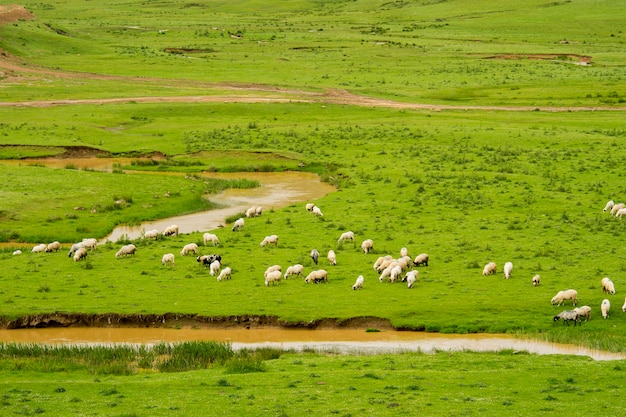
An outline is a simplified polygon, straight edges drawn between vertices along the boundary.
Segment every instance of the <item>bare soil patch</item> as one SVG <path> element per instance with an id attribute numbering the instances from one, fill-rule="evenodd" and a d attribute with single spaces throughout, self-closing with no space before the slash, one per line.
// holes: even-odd
<path id="1" fill-rule="evenodd" d="M 34 15 L 22 6 L 15 4 L 10 4 L 8 5 L 0 5 L 0 24 L 5 24 L 10 23 L 21 20 L 31 20 L 36 19 Z"/>
<path id="2" fill-rule="evenodd" d="M 593 57 L 589 56 L 576 54 L 499 54 L 495 55 L 486 57 L 486 59 L 503 59 L 510 60 L 519 59 L 542 60 L 547 60 L 570 61 L 575 62 L 586 65 L 590 65 Z"/>

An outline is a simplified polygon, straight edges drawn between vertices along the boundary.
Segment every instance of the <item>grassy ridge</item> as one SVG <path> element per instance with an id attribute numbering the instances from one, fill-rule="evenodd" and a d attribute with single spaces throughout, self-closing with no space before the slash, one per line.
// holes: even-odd
<path id="1" fill-rule="evenodd" d="M 623 404 L 614 400 L 620 394 L 623 365 L 617 362 L 596 362 L 580 357 L 560 357 L 556 366 L 554 356 L 538 356 L 505 351 L 498 354 L 463 353 L 403 354 L 368 356 L 343 356 L 307 353 L 303 354 L 287 353 L 268 355 L 273 352 L 242 352 L 235 356 L 241 358 L 262 358 L 256 367 L 232 367 L 233 358 L 191 372 L 157 373 L 145 370 L 139 374 L 95 373 L 59 364 L 37 369 L 44 362 L 35 358 L 2 358 L 3 372 L 11 377 L 0 385 L 4 411 L 17 414 L 39 414 L 96 413 L 104 415 L 163 416 L 200 414 L 223 415 L 303 415 L 307 414 L 352 416 L 365 414 L 385 416 L 404 415 L 411 412 L 431 416 L 465 414 L 509 415 L 523 409 L 523 413 L 560 416 L 564 413 L 592 413 L 604 415 L 620 415 L 625 412 Z M 95 353 L 106 359 L 106 349 Z M 528 383 L 528 374 L 533 376 L 533 383 Z"/>

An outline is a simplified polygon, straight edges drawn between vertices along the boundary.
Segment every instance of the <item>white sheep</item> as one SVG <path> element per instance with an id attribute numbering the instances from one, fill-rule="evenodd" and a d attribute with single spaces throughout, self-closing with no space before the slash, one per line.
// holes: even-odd
<path id="1" fill-rule="evenodd" d="M 22 251 L 18 249 L 14 251 L 13 251 L 12 255 L 21 255 L 22 253 Z"/>
<path id="2" fill-rule="evenodd" d="M 624 203 L 617 203 L 619 204 L 614 204 L 612 208 L 610 209 L 610 213 L 611 215 L 615 215 L 618 211 L 626 206 Z"/>
<path id="3" fill-rule="evenodd" d="M 361 248 L 365 254 L 369 253 L 373 248 L 373 240 L 371 239 L 365 239 L 361 244 Z"/>
<path id="4" fill-rule="evenodd" d="M 166 265 L 168 264 L 172 266 L 175 266 L 175 258 L 173 253 L 166 253 L 168 254 L 164 254 L 162 258 L 162 265 Z"/>
<path id="5" fill-rule="evenodd" d="M 625 297 L 625 301 L 622 307 L 622 311 L 625 312 L 626 312 L 626 299 Z"/>
<path id="6" fill-rule="evenodd" d="M 609 315 L 610 307 L 610 302 L 608 299 L 604 299 L 601 304 L 601 308 L 602 316 L 604 319 L 607 319 Z"/>
<path id="7" fill-rule="evenodd" d="M 395 283 L 398 278 L 402 276 L 403 269 L 401 265 L 395 264 L 392 268 L 390 272 L 390 282 Z"/>
<path id="8" fill-rule="evenodd" d="M 349 231 L 342 233 L 340 237 L 337 242 L 339 243 L 347 241 L 351 241 L 354 242 L 355 238 L 355 236 L 353 232 L 352 231 Z"/>
<path id="9" fill-rule="evenodd" d="M 86 248 L 84 247 L 80 247 L 75 253 L 73 258 L 75 262 L 77 262 L 85 258 L 86 258 L 88 253 Z"/>
<path id="10" fill-rule="evenodd" d="M 302 276 L 303 272 L 303 265 L 299 264 L 295 264 L 295 265 L 290 266 L 287 268 L 285 273 L 283 279 L 287 279 L 289 277 L 293 275 L 297 275 Z"/>
<path id="11" fill-rule="evenodd" d="M 89 248 L 87 249 L 95 250 L 97 246 L 97 239 L 95 238 L 84 238 L 82 241 L 84 247 Z"/>
<path id="12" fill-rule="evenodd" d="M 626 207 L 624 208 L 622 208 L 617 211 L 615 217 L 621 219 L 626 213 Z"/>
<path id="13" fill-rule="evenodd" d="M 268 277 L 267 276 L 269 273 L 277 271 L 282 273 L 282 267 L 279 265 L 273 265 L 269 267 L 265 270 L 264 277 Z"/>
<path id="14" fill-rule="evenodd" d="M 135 245 L 131 244 L 128 244 L 121 247 L 115 255 L 116 258 L 121 258 L 119 257 L 131 255 L 134 256 L 136 249 Z"/>
<path id="15" fill-rule="evenodd" d="M 57 252 L 59 251 L 61 246 L 59 242 L 57 241 L 55 241 L 47 245 L 45 252 Z"/>
<path id="16" fill-rule="evenodd" d="M 68 253 L 68 257 L 72 257 L 75 252 L 79 249 L 84 246 L 84 244 L 83 242 L 79 242 L 72 245 Z"/>
<path id="17" fill-rule="evenodd" d="M 409 256 L 408 253 L 408 249 L 406 247 L 402 247 L 404 248 L 401 248 L 400 253 L 400 257 Z"/>
<path id="18" fill-rule="evenodd" d="M 603 212 L 606 212 L 607 210 L 611 210 L 615 204 L 613 200 L 609 200 L 606 204 L 604 210 L 603 208 Z"/>
<path id="19" fill-rule="evenodd" d="M 352 287 L 353 290 L 363 289 L 364 278 L 361 274 L 360 276 L 358 276 L 355 283 Z"/>
<path id="20" fill-rule="evenodd" d="M 308 283 L 328 282 L 328 275 L 327 271 L 322 269 L 323 270 L 315 270 L 308 274 L 306 278 L 305 277 L 305 282 Z"/>
<path id="21" fill-rule="evenodd" d="M 232 271 L 230 267 L 226 267 L 221 271 L 217 278 L 217 281 L 221 281 L 226 279 L 230 279 L 232 274 Z"/>
<path id="22" fill-rule="evenodd" d="M 312 210 L 312 214 L 319 217 L 323 217 L 323 213 L 322 212 L 319 208 L 320 207 L 314 206 Z"/>
<path id="23" fill-rule="evenodd" d="M 407 282 L 407 286 L 409 289 L 413 287 L 414 284 L 418 279 L 419 272 L 416 270 L 410 270 L 412 271 L 407 272 L 405 276 L 402 281 L 406 281 Z"/>
<path id="24" fill-rule="evenodd" d="M 580 324 L 580 318 L 578 314 L 575 310 L 566 310 L 553 317 L 553 319 L 555 322 L 562 318 L 563 322 L 569 325 L 569 321 L 574 321 L 574 323 L 575 327 L 577 323 Z"/>
<path id="25" fill-rule="evenodd" d="M 221 262 L 217 260 L 216 260 L 212 262 L 211 263 L 209 267 L 210 271 L 210 275 L 213 276 L 217 275 L 219 273 L 221 266 Z"/>
<path id="26" fill-rule="evenodd" d="M 255 217 L 256 213 L 256 208 L 254 207 L 250 207 L 250 208 L 246 210 L 245 214 L 246 218 L 248 218 Z"/>
<path id="27" fill-rule="evenodd" d="M 505 279 L 509 279 L 511 276 L 513 268 L 513 266 L 512 262 L 506 262 L 504 266 L 503 271 Z"/>
<path id="28" fill-rule="evenodd" d="M 385 259 L 377 268 L 377 272 L 381 272 L 390 267 L 396 260 L 392 258 L 390 259 Z"/>
<path id="29" fill-rule="evenodd" d="M 419 266 L 421 265 L 428 266 L 429 259 L 429 255 L 425 253 L 424 253 L 417 255 L 413 262 L 414 266 Z"/>
<path id="30" fill-rule="evenodd" d="M 203 234 L 203 241 L 204 245 L 208 245 L 209 242 L 213 244 L 213 246 L 215 246 L 220 245 L 220 241 L 217 235 L 208 232 Z"/>
<path id="31" fill-rule="evenodd" d="M 271 236 L 266 236 L 260 244 L 261 247 L 263 247 L 267 245 L 273 245 L 276 247 L 278 243 L 278 236 L 276 235 L 269 235 Z"/>
<path id="32" fill-rule="evenodd" d="M 174 236 L 178 235 L 179 231 L 179 229 L 177 225 L 171 225 L 167 227 L 164 229 L 163 234 L 165 236 L 176 235 Z"/>
<path id="33" fill-rule="evenodd" d="M 579 318 L 584 317 L 586 318 L 586 321 L 590 320 L 591 307 L 586 305 L 580 307 L 574 308 L 574 311 L 578 314 Z"/>
<path id="34" fill-rule="evenodd" d="M 538 286 L 540 283 L 540 275 L 536 274 L 538 275 L 534 275 L 532 279 L 532 285 L 534 286 Z"/>
<path id="35" fill-rule="evenodd" d="M 281 283 L 280 282 L 282 276 L 281 271 L 276 270 L 276 271 L 267 272 L 265 276 L 265 286 L 268 287 L 270 282 L 274 285 L 277 283 Z"/>
<path id="36" fill-rule="evenodd" d="M 315 206 L 315 204 L 311 203 L 307 203 L 305 206 L 306 210 L 308 211 L 312 211 Z"/>
<path id="37" fill-rule="evenodd" d="M 483 270 L 483 276 L 492 275 L 490 274 L 495 274 L 497 270 L 497 266 L 495 262 L 491 262 L 487 264 L 486 264 Z"/>
<path id="38" fill-rule="evenodd" d="M 245 222 L 243 218 L 238 218 L 234 223 L 231 230 L 234 231 L 238 231 L 244 228 Z"/>
<path id="39" fill-rule="evenodd" d="M 47 244 L 42 244 L 44 243 L 37 245 L 32 248 L 31 253 L 36 253 L 45 252 L 47 248 Z"/>
<path id="40" fill-rule="evenodd" d="M 567 289 L 569 290 L 559 291 L 551 300 L 551 304 L 560 306 L 567 300 L 572 300 L 574 307 L 577 303 L 577 291 L 572 289 Z"/>
<path id="41" fill-rule="evenodd" d="M 614 284 L 608 277 L 604 277 L 601 281 L 601 282 L 603 293 L 609 293 L 607 294 L 615 295 L 616 291 L 614 285 Z"/>
<path id="42" fill-rule="evenodd" d="M 194 253 L 194 254 L 198 255 L 198 251 L 199 249 L 197 244 L 195 243 L 189 243 L 183 247 L 180 253 L 181 256 L 185 256 L 190 253 Z"/>
<path id="43" fill-rule="evenodd" d="M 263 208 L 261 206 L 257 206 L 259 207 L 256 207 L 255 212 L 255 217 L 261 216 L 263 211 Z"/>
<path id="44" fill-rule="evenodd" d="M 334 266 L 337 264 L 336 255 L 334 251 L 330 249 L 327 255 L 327 258 L 330 264 L 330 265 Z"/>
<path id="45" fill-rule="evenodd" d="M 380 266 L 384 263 L 383 262 L 392 260 L 394 258 L 390 255 L 385 255 L 387 256 L 380 256 L 375 262 L 373 266 L 373 269 L 378 272 L 381 272 Z"/>
<path id="46" fill-rule="evenodd" d="M 412 262 L 411 258 L 407 255 L 404 256 L 396 260 L 396 263 L 401 266 L 403 271 L 406 271 L 411 264 L 412 266 Z"/>
<path id="47" fill-rule="evenodd" d="M 389 265 L 383 269 L 379 278 L 379 281 L 382 283 L 384 279 L 391 276 L 391 272 L 395 265 L 391 264 Z"/>
<path id="48" fill-rule="evenodd" d="M 144 234 L 143 238 L 146 239 L 152 239 L 157 240 L 158 238 L 159 233 L 157 229 L 151 229 L 153 230 L 146 231 Z"/>

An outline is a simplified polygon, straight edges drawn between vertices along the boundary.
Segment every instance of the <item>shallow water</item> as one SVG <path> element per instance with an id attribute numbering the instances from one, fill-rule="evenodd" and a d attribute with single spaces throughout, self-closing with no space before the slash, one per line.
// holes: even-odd
<path id="1" fill-rule="evenodd" d="M 298 351 L 329 351 L 346 354 L 371 354 L 420 351 L 426 353 L 432 353 L 436 351 L 464 351 L 495 352 L 503 350 L 524 351 L 535 354 L 551 354 L 588 356 L 596 360 L 617 360 L 626 359 L 626 355 L 617 353 L 604 352 L 567 344 L 558 344 L 532 340 L 518 339 L 508 335 L 475 334 L 467 335 L 458 335 L 403 331 L 391 331 L 367 332 L 363 329 L 323 329 L 319 330 L 274 328 L 193 329 L 143 328 L 90 328 L 72 327 L 62 328 L 0 330 L 0 341 L 9 342 L 57 344 L 103 344 L 124 343 L 149 345 L 161 342 L 204 341 L 219 341 L 231 343 L 234 349 L 267 347 Z"/>

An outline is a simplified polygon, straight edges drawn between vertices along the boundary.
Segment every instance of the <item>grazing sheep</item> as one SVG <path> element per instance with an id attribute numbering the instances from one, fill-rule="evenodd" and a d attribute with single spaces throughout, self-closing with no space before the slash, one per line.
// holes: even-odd
<path id="1" fill-rule="evenodd" d="M 349 240 L 350 241 L 354 242 L 355 238 L 355 236 L 353 232 L 352 231 L 348 231 L 343 233 L 342 233 L 340 237 L 337 242 L 339 243 L 344 242 Z"/>
<path id="2" fill-rule="evenodd" d="M 417 281 L 419 273 L 417 270 L 412 270 L 408 272 L 407 272 L 405 276 L 402 281 L 404 282 L 406 281 L 407 282 L 407 286 L 409 289 L 413 287 L 414 283 Z"/>
<path id="3" fill-rule="evenodd" d="M 269 244 L 271 244 L 275 246 L 276 248 L 278 241 L 278 236 L 276 235 L 269 235 L 271 236 L 266 236 L 260 244 L 261 247 L 263 247 Z"/>
<path id="4" fill-rule="evenodd" d="M 275 270 L 277 271 L 274 271 L 266 272 L 265 277 L 265 286 L 268 287 L 270 282 L 274 285 L 277 283 L 281 283 L 280 282 L 282 276 L 281 271 Z"/>
<path id="5" fill-rule="evenodd" d="M 168 264 L 172 266 L 175 266 L 175 258 L 173 253 L 166 253 L 168 254 L 164 254 L 162 258 L 162 265 L 166 265 Z"/>
<path id="6" fill-rule="evenodd" d="M 334 266 L 337 264 L 336 255 L 334 251 L 330 249 L 327 255 L 327 258 L 330 264 L 330 265 Z"/>
<path id="7" fill-rule="evenodd" d="M 540 283 L 540 275 L 536 274 L 538 275 L 533 276 L 532 281 L 532 285 L 534 286 L 538 286 Z"/>
<path id="8" fill-rule="evenodd" d="M 401 266 L 403 271 L 406 271 L 411 264 L 412 266 L 412 261 L 410 257 L 407 255 L 396 260 L 396 263 Z"/>
<path id="9" fill-rule="evenodd" d="M 367 239 L 363 241 L 361 245 L 361 248 L 365 254 L 369 253 L 373 248 L 373 240 L 371 239 Z"/>
<path id="10" fill-rule="evenodd" d="M 492 275 L 490 274 L 495 274 L 497 270 L 497 266 L 495 262 L 491 262 L 487 264 L 486 264 L 483 270 L 483 276 Z"/>
<path id="11" fill-rule="evenodd" d="M 216 254 L 212 254 L 210 255 L 205 255 L 199 256 L 196 258 L 197 262 L 198 262 L 207 267 L 209 267 L 212 262 L 216 261 L 216 260 L 221 262 L 222 258 L 221 255 Z"/>
<path id="12" fill-rule="evenodd" d="M 358 276 L 355 283 L 352 287 L 353 290 L 363 289 L 364 278 L 361 274 L 360 276 Z"/>
<path id="13" fill-rule="evenodd" d="M 609 293 L 607 294 L 615 295 L 616 291 L 615 290 L 614 283 L 607 277 L 606 277 L 601 280 L 601 282 L 603 293 Z"/>
<path id="14" fill-rule="evenodd" d="M 615 217 L 621 219 L 626 213 L 626 208 L 622 208 L 617 211 Z"/>
<path id="15" fill-rule="evenodd" d="M 406 247 L 402 247 L 404 248 L 401 248 L 400 253 L 400 257 L 403 257 L 408 256 L 408 249 Z"/>
<path id="16" fill-rule="evenodd" d="M 219 281 L 232 278 L 231 277 L 232 271 L 230 267 L 225 267 L 220 273 L 217 278 L 217 281 Z"/>
<path id="17" fill-rule="evenodd" d="M 75 262 L 82 260 L 87 257 L 88 253 L 86 248 L 84 247 L 80 247 L 75 253 L 73 258 Z"/>
<path id="18" fill-rule="evenodd" d="M 613 200 L 611 200 L 607 202 L 604 209 L 603 208 L 603 212 L 606 212 L 607 210 L 611 210 L 615 204 Z"/>
<path id="19" fill-rule="evenodd" d="M 84 238 L 82 241 L 84 247 L 93 250 L 95 250 L 97 246 L 97 239 L 93 238 Z"/>
<path id="20" fill-rule="evenodd" d="M 377 268 L 377 272 L 381 272 L 388 268 L 395 262 L 396 262 L 395 259 L 391 258 L 389 259 L 385 259 Z"/>
<path id="21" fill-rule="evenodd" d="M 310 256 L 315 264 L 317 265 L 318 263 L 319 253 L 317 249 L 313 249 L 310 254 Z"/>
<path id="22" fill-rule="evenodd" d="M 389 261 L 393 259 L 394 258 L 390 255 L 385 255 L 387 256 L 380 256 L 375 262 L 373 266 L 374 270 L 378 272 L 381 272 L 380 266 L 386 261 Z"/>
<path id="23" fill-rule="evenodd" d="M 130 255 L 134 256 L 135 254 L 136 249 L 135 245 L 131 244 L 127 244 L 129 245 L 122 246 L 118 252 L 115 255 L 116 258 L 124 257 Z"/>
<path id="24" fill-rule="evenodd" d="M 179 232 L 179 229 L 177 225 L 171 225 L 167 227 L 166 227 L 163 233 L 164 236 L 168 236 L 172 235 L 177 236 Z"/>
<path id="25" fill-rule="evenodd" d="M 585 306 L 587 305 L 576 308 L 574 308 L 574 310 L 578 315 L 579 318 L 585 317 L 587 322 L 589 319 L 590 321 L 591 306 Z"/>
<path id="26" fill-rule="evenodd" d="M 266 278 L 269 273 L 277 271 L 282 273 L 282 269 L 280 265 L 274 265 L 267 268 L 264 274 L 264 278 L 265 276 Z"/>
<path id="27" fill-rule="evenodd" d="M 221 266 L 221 265 L 220 261 L 216 260 L 212 262 L 209 267 L 210 271 L 210 275 L 213 276 L 217 275 L 219 273 Z"/>
<path id="28" fill-rule="evenodd" d="M 625 312 L 626 312 L 626 299 L 625 297 L 625 301 L 622 307 L 622 311 Z"/>
<path id="29" fill-rule="evenodd" d="M 314 206 L 312 210 L 312 214 L 319 217 L 323 217 L 323 214 L 319 208 L 320 207 Z"/>
<path id="30" fill-rule="evenodd" d="M 256 213 L 256 208 L 254 207 L 250 207 L 250 208 L 246 210 L 245 214 L 246 218 L 248 218 L 255 217 Z"/>
<path id="31" fill-rule="evenodd" d="M 307 283 L 311 283 L 328 282 L 328 276 L 327 271 L 323 270 L 315 270 L 308 274 L 304 281 Z"/>
<path id="32" fill-rule="evenodd" d="M 569 289 L 564 291 L 559 291 L 551 300 L 551 304 L 560 306 L 567 300 L 572 300 L 573 306 L 576 306 L 577 302 L 577 290 Z"/>
<path id="33" fill-rule="evenodd" d="M 263 208 L 261 206 L 257 206 L 259 207 L 256 207 L 255 212 L 255 217 L 261 216 L 263 211 Z"/>
<path id="34" fill-rule="evenodd" d="M 624 203 L 617 203 L 619 204 L 614 204 L 612 208 L 610 209 L 610 213 L 611 215 L 615 215 L 618 211 L 626 206 Z"/>
<path id="35" fill-rule="evenodd" d="M 284 275 L 283 279 L 287 279 L 289 277 L 293 275 L 299 275 L 301 278 L 303 271 L 304 266 L 300 264 L 296 264 L 288 267 Z"/>
<path id="36" fill-rule="evenodd" d="M 15 256 L 16 255 L 21 255 L 22 253 L 22 251 L 18 249 L 19 250 L 16 250 L 11 254 Z"/>
<path id="37" fill-rule="evenodd" d="M 244 223 L 245 223 L 243 218 L 240 218 L 235 221 L 231 230 L 234 232 L 234 231 L 238 231 L 244 228 Z"/>
<path id="38" fill-rule="evenodd" d="M 503 271 L 505 279 L 509 279 L 511 276 L 513 265 L 511 262 L 506 262 L 504 266 Z"/>
<path id="39" fill-rule="evenodd" d="M 391 276 L 391 272 L 395 265 L 389 265 L 383 269 L 380 276 L 379 277 L 379 281 L 382 283 L 384 279 Z"/>
<path id="40" fill-rule="evenodd" d="M 75 252 L 79 249 L 84 246 L 84 244 L 83 242 L 79 242 L 72 245 L 68 253 L 68 257 L 72 257 Z"/>
<path id="41" fill-rule="evenodd" d="M 180 253 L 181 256 L 185 256 L 190 253 L 192 252 L 197 255 L 198 253 L 198 245 L 195 243 L 189 243 L 183 247 Z"/>
<path id="42" fill-rule="evenodd" d="M 57 252 L 59 251 L 61 246 L 58 240 L 47 245 L 45 252 Z"/>
<path id="43" fill-rule="evenodd" d="M 149 231 L 147 231 L 145 232 L 143 238 L 146 239 L 152 239 L 157 240 L 158 238 L 159 233 L 157 229 L 153 229 Z"/>
<path id="44" fill-rule="evenodd" d="M 36 253 L 45 252 L 47 248 L 47 244 L 41 244 L 37 245 L 32 248 L 31 253 Z"/>
<path id="45" fill-rule="evenodd" d="M 305 207 L 307 211 L 312 211 L 315 206 L 313 203 L 307 203 Z"/>
<path id="46" fill-rule="evenodd" d="M 220 245 L 220 242 L 218 236 L 214 234 L 208 232 L 203 234 L 203 241 L 204 245 L 206 245 L 210 242 L 211 243 L 215 246 Z"/>
<path id="47" fill-rule="evenodd" d="M 414 266 L 419 266 L 421 265 L 428 266 L 429 256 L 428 254 L 424 253 L 417 255 L 413 262 Z"/>
<path id="48" fill-rule="evenodd" d="M 398 278 L 401 277 L 403 270 L 401 265 L 394 265 L 391 270 L 390 273 L 390 281 L 391 283 L 395 283 Z"/>
<path id="49" fill-rule="evenodd" d="M 555 322 L 562 318 L 563 322 L 569 325 L 569 321 L 574 321 L 574 326 L 578 323 L 580 324 L 580 319 L 578 313 L 574 310 L 566 310 L 553 317 L 553 319 Z"/>
<path id="50" fill-rule="evenodd" d="M 610 302 L 608 299 L 604 299 L 601 304 L 601 308 L 602 316 L 604 319 L 607 319 L 609 315 L 610 307 Z"/>

